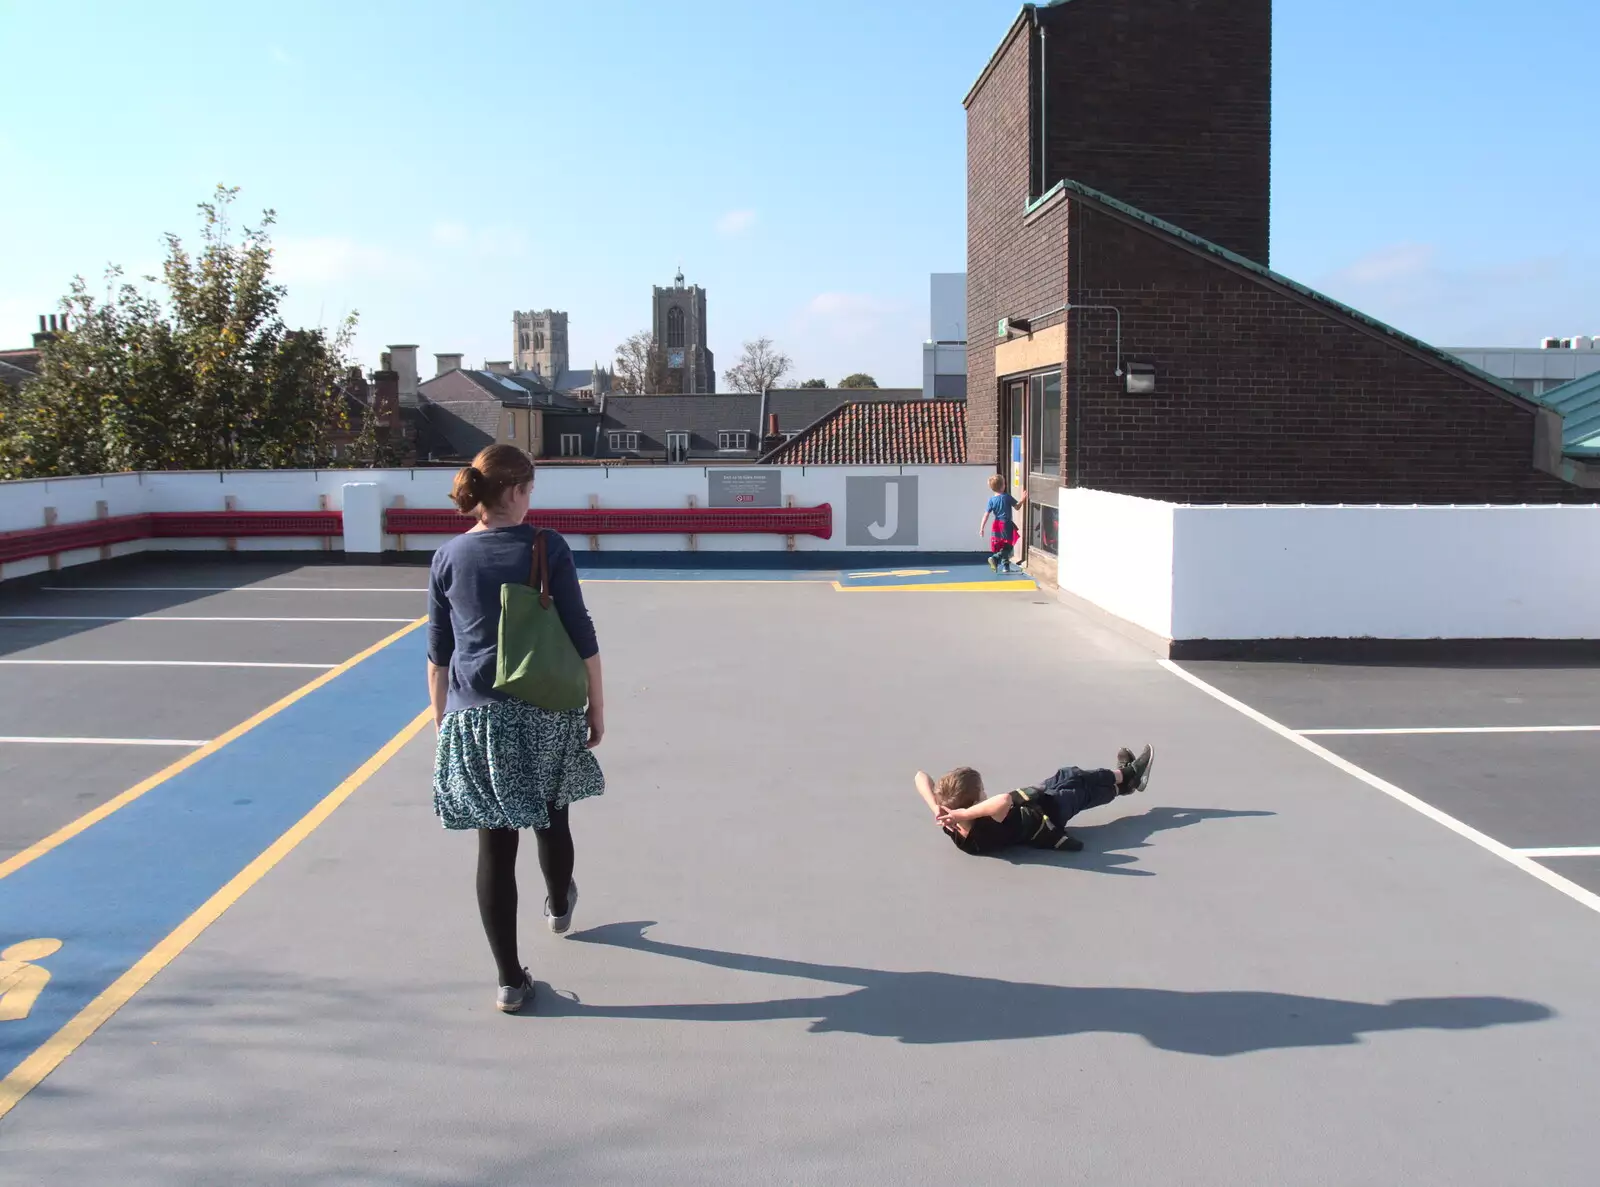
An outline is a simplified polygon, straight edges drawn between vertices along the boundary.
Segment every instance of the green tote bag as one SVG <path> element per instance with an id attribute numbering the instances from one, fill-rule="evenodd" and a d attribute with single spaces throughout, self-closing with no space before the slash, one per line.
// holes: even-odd
<path id="1" fill-rule="evenodd" d="M 587 670 L 552 603 L 545 531 L 537 531 L 528 583 L 509 583 L 502 585 L 495 689 L 534 706 L 553 711 L 584 709 L 588 698 Z"/>

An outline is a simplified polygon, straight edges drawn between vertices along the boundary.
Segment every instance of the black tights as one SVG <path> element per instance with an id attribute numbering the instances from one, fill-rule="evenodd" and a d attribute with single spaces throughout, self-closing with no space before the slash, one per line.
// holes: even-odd
<path id="1" fill-rule="evenodd" d="M 518 892 L 514 873 L 520 833 L 516 829 L 480 829 L 476 885 L 479 909 L 501 985 L 521 985 L 522 969 L 518 956 L 517 933 Z M 568 821 L 568 812 L 566 807 L 551 810 L 549 828 L 534 831 L 539 863 L 553 912 L 559 916 L 568 910 L 568 893 L 574 866 L 574 849 Z"/>

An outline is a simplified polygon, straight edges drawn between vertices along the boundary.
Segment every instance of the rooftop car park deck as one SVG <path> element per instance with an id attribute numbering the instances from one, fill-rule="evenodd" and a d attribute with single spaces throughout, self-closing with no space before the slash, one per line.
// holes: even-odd
<path id="1" fill-rule="evenodd" d="M 22 1016 L 0 1021 L 0 1183 L 975 1182 L 1587 1184 L 1594 1175 L 1586 1135 L 1600 1074 L 1597 858 L 1522 854 L 1600 845 L 1593 770 L 1600 695 L 1593 667 L 1278 666 L 1166 661 L 1032 586 L 944 562 L 821 568 L 583 568 L 608 673 L 607 795 L 572 810 L 583 894 L 572 939 L 554 940 L 525 912 L 524 954 L 540 987 L 536 1014 L 501 1017 L 472 898 L 472 841 L 440 830 L 430 811 L 431 740 L 421 674 L 424 567 L 153 555 L 0 585 L 0 937 L 60 941 Z M 1151 789 L 1081 818 L 1082 853 L 984 861 L 959 854 L 927 820 L 909 776 L 970 762 L 1003 788 L 1149 740 L 1159 753 Z M 952 1141 L 952 1116 L 998 1118 Z M 1474 733 L 1327 733 L 1447 728 Z"/>

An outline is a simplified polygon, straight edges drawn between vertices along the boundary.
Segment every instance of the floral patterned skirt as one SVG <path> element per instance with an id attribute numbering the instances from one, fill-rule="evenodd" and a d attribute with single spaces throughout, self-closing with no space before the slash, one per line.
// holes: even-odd
<path id="1" fill-rule="evenodd" d="M 587 724 L 584 710 L 549 711 L 518 701 L 500 701 L 451 712 L 444 717 L 437 739 L 434 791 L 434 808 L 446 829 L 515 828 L 548 828 L 550 810 L 604 792 L 604 777 L 592 751 L 586 748 Z"/>

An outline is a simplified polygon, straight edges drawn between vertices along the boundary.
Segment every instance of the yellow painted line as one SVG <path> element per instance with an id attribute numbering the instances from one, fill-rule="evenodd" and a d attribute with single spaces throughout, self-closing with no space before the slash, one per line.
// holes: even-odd
<path id="1" fill-rule="evenodd" d="M 891 585 L 847 585 L 834 581 L 834 589 L 841 592 L 1015 592 L 1023 590 L 1037 590 L 1037 585 L 1029 580 L 997 581 Z"/>
<path id="2" fill-rule="evenodd" d="M 821 578 L 781 579 L 666 579 L 643 578 L 639 579 L 615 578 L 580 578 L 580 585 L 599 584 L 657 584 L 712 585 L 730 584 L 737 585 L 769 584 L 774 585 L 816 584 L 829 584 L 831 579 Z"/>
<path id="3" fill-rule="evenodd" d="M 327 818 L 367 780 L 433 719 L 431 707 L 421 713 L 165 938 L 0 1081 L 0 1119 L 13 1108 L 101 1026 Z"/>
<path id="4" fill-rule="evenodd" d="M 4 878 L 67 841 L 136 799 L 212 754 L 425 623 L 426 617 L 416 620 L 353 656 L 159 771 L 69 823 L 43 839 L 0 863 L 0 878 Z"/>
<path id="5" fill-rule="evenodd" d="M 905 569 L 901 570 L 851 573 L 845 575 L 850 580 L 890 577 L 915 577 L 947 574 L 950 570 L 912 569 Z"/>

